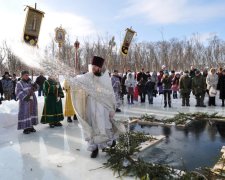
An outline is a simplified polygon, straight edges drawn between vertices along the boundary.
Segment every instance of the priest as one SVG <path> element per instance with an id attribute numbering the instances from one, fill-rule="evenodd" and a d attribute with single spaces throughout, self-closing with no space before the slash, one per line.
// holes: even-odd
<path id="1" fill-rule="evenodd" d="M 36 132 L 36 131 L 33 126 L 38 124 L 38 118 L 37 99 L 35 93 L 36 90 L 37 92 L 38 87 L 36 83 L 32 83 L 31 79 L 29 77 L 29 72 L 25 70 L 21 72 L 21 79 L 16 85 L 16 89 L 15 91 L 17 100 L 19 100 L 19 104 L 18 123 L 18 130 L 19 130 L 23 129 L 23 133 L 26 134 L 28 134 L 32 132 Z"/>
<path id="2" fill-rule="evenodd" d="M 71 117 L 73 117 L 74 120 L 78 120 L 77 119 L 75 112 L 74 107 L 72 103 L 71 92 L 71 88 L 69 82 L 65 79 L 63 83 L 63 90 L 65 90 L 65 95 L 66 93 L 65 99 L 64 112 L 64 116 L 67 117 L 67 122 L 71 123 L 72 121 Z"/>
<path id="3" fill-rule="evenodd" d="M 49 124 L 50 128 L 54 128 L 56 126 L 61 126 L 63 125 L 59 122 L 64 120 L 62 105 L 62 101 L 61 98 L 64 98 L 64 94 L 63 92 L 60 84 L 56 77 L 58 76 L 53 74 L 49 76 L 48 81 L 47 79 L 44 83 L 43 89 L 44 87 L 44 98 L 45 96 L 43 112 L 42 114 L 41 121 L 42 124 Z"/>
<path id="4" fill-rule="evenodd" d="M 88 143 L 88 150 L 92 152 L 91 154 L 91 158 L 96 158 L 99 152 L 99 149 L 103 149 L 109 146 L 115 146 L 116 144 L 115 138 L 117 133 L 124 130 L 122 126 L 118 125 L 113 118 L 115 113 L 116 106 L 116 102 L 110 78 L 108 71 L 103 68 L 104 63 L 104 59 L 98 56 L 94 56 L 92 61 L 92 65 L 88 73 L 81 75 L 76 76 L 73 80 L 73 92 L 72 90 L 73 103 L 75 107 L 79 123 L 81 124 L 84 134 L 85 139 Z"/>

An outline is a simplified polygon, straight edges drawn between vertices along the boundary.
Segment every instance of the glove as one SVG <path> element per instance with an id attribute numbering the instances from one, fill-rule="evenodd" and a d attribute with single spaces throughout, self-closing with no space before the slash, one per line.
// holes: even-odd
<path id="1" fill-rule="evenodd" d="M 114 111 L 110 111 L 109 114 L 110 119 L 112 119 L 114 117 L 115 113 Z"/>
<path id="2" fill-rule="evenodd" d="M 24 102 L 25 101 L 29 102 L 30 100 L 30 95 L 28 95 L 24 98 Z"/>

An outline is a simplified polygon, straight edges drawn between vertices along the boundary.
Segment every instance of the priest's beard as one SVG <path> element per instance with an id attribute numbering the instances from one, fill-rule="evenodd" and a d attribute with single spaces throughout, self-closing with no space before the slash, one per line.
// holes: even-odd
<path id="1" fill-rule="evenodd" d="M 99 76 L 101 76 L 101 72 L 93 72 L 95 76 L 101 77 Z"/>

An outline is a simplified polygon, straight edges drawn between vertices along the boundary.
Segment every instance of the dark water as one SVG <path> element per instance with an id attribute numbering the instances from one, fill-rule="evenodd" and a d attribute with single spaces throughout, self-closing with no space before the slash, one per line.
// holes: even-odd
<path id="1" fill-rule="evenodd" d="M 166 139 L 158 144 L 140 153 L 140 156 L 144 158 L 148 162 L 158 163 L 163 164 L 167 164 L 176 168 L 184 170 L 193 170 L 199 167 L 212 167 L 217 161 L 220 156 L 220 151 L 223 145 L 225 145 L 225 123 L 218 123 L 211 125 L 205 121 L 198 121 L 191 124 L 189 128 L 183 129 L 175 127 L 146 126 L 142 127 L 138 125 L 134 127 L 135 131 L 139 131 L 151 134 L 152 135 L 165 135 Z"/>

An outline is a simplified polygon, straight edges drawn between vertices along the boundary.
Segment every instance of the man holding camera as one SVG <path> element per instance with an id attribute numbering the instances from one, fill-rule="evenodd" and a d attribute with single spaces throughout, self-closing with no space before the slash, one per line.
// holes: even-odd
<path id="1" fill-rule="evenodd" d="M 21 74 L 21 79 L 16 85 L 16 97 L 19 101 L 19 105 L 18 122 L 18 130 L 23 129 L 23 133 L 26 134 L 28 134 L 32 132 L 36 132 L 36 131 L 33 126 L 38 124 L 38 118 L 37 99 L 35 93 L 35 92 L 38 88 L 37 84 L 36 83 L 32 83 L 31 79 L 29 77 L 29 72 L 27 71 L 22 71 Z"/>

